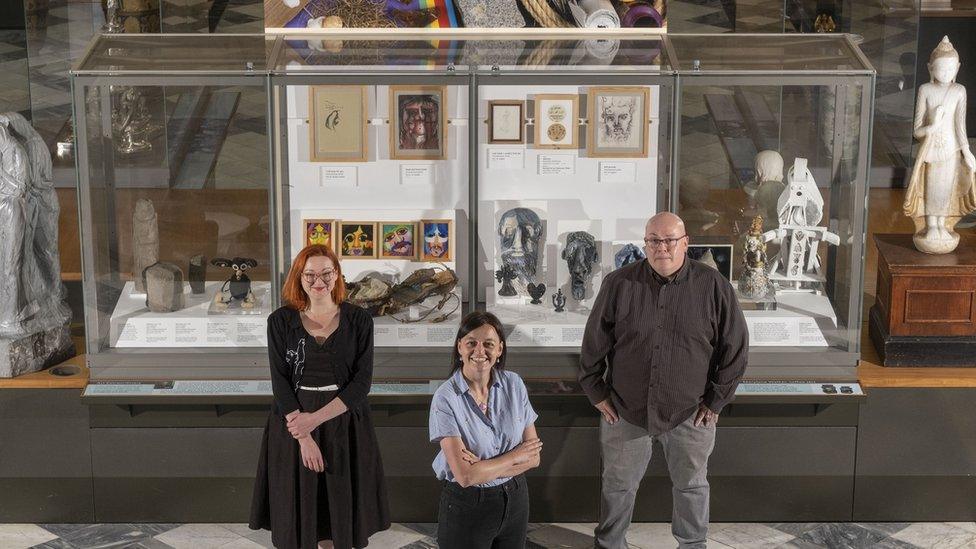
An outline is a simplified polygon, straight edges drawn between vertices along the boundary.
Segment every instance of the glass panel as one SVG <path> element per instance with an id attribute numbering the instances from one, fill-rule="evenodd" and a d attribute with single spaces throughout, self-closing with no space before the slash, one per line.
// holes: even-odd
<path id="1" fill-rule="evenodd" d="M 728 35 L 669 35 L 681 70 L 693 70 L 695 60 L 700 61 L 700 71 L 734 70 L 746 71 L 867 71 L 843 38 L 835 35 L 751 35 L 747 37 Z"/>
<path id="2" fill-rule="evenodd" d="M 88 57 L 77 72 L 169 72 L 179 73 L 224 71 L 247 73 L 247 63 L 253 63 L 253 71 L 262 71 L 266 69 L 266 60 L 275 40 L 273 36 L 253 35 L 102 35 L 97 41 Z"/>
<path id="3" fill-rule="evenodd" d="M 712 258 L 720 267 L 731 263 L 731 277 L 749 324 L 753 352 L 795 346 L 815 352 L 828 347 L 846 351 L 852 349 L 848 327 L 860 319 L 851 318 L 852 283 L 860 275 L 854 248 L 864 227 L 854 227 L 857 193 L 864 193 L 864 182 L 856 180 L 861 166 L 861 103 L 864 90 L 853 81 L 843 85 L 801 86 L 685 86 L 682 91 L 681 167 L 679 173 L 679 214 L 686 222 L 692 245 L 702 245 L 695 253 Z M 765 259 L 759 250 L 765 245 Z"/>
<path id="4" fill-rule="evenodd" d="M 381 66 L 386 70 L 442 69 L 452 64 L 461 64 L 465 42 L 457 40 L 344 40 L 340 38 L 310 38 L 306 36 L 286 36 L 278 57 L 272 65 L 275 70 L 283 72 L 310 72 L 318 70 L 353 69 L 360 67 L 374 67 Z"/>
<path id="5" fill-rule="evenodd" d="M 313 85 L 286 85 L 278 88 L 283 101 L 280 122 L 286 128 L 283 164 L 287 170 L 283 186 L 282 239 L 286 263 L 280 266 L 283 281 L 295 256 L 308 244 L 325 244 L 337 253 L 351 302 L 367 309 L 374 317 L 376 347 L 426 349 L 451 345 L 462 315 L 469 270 L 468 87 L 413 75 L 396 79 L 363 77 L 358 85 L 336 84 L 323 77 Z"/>
<path id="6" fill-rule="evenodd" d="M 503 84 L 484 84 L 479 87 L 479 224 L 479 299 L 511 329 L 508 339 L 509 348 L 579 347 L 588 315 L 605 276 L 622 265 L 640 259 L 646 220 L 658 210 L 669 208 L 665 192 L 669 179 L 671 81 L 636 77 L 612 79 L 612 86 L 591 84 L 561 85 L 546 84 L 543 76 Z M 530 123 L 518 123 L 520 109 Z"/>
<path id="7" fill-rule="evenodd" d="M 141 364 L 132 357 L 149 352 L 231 352 L 248 349 L 260 350 L 265 343 L 265 318 L 271 312 L 268 184 L 269 178 L 265 87 L 203 86 L 142 86 L 103 85 L 84 87 L 85 103 L 78 108 L 85 116 L 83 163 L 82 198 L 87 196 L 83 246 L 89 247 L 86 280 L 88 348 L 96 368 L 114 361 L 129 367 L 156 368 L 142 376 L 171 377 L 170 368 L 214 366 L 200 353 L 195 360 L 170 363 L 158 359 Z"/>

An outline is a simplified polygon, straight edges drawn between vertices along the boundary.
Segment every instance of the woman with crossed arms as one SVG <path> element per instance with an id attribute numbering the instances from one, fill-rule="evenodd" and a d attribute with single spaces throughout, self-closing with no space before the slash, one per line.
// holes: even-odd
<path id="1" fill-rule="evenodd" d="M 457 334 L 452 363 L 452 375 L 436 391 L 432 400 L 429 422 L 430 439 L 441 446 L 432 466 L 443 485 L 439 506 L 437 539 L 440 549 L 520 549 L 525 546 L 529 509 L 528 493 L 524 472 L 539 465 L 542 445 L 534 425 L 537 415 L 529 402 L 525 384 L 517 374 L 504 370 L 506 350 L 504 332 L 498 318 L 488 312 L 471 312 L 463 318 Z"/>

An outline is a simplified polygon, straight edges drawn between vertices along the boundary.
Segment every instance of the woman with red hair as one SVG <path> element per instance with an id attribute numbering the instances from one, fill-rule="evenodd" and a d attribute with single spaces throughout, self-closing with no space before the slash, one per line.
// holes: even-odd
<path id="1" fill-rule="evenodd" d="M 369 536 L 390 526 L 383 469 L 366 398 L 371 384 L 373 353 L 373 320 L 365 310 L 344 301 L 346 291 L 338 260 L 329 246 L 309 245 L 295 257 L 282 291 L 284 305 L 270 315 L 268 321 L 268 346 L 274 405 L 265 429 L 251 511 L 250 529 L 271 529 L 273 545 L 279 549 L 347 548 L 367 546 Z"/>

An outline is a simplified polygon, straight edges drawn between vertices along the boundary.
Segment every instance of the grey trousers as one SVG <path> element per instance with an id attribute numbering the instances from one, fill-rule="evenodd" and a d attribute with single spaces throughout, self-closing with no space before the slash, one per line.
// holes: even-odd
<path id="1" fill-rule="evenodd" d="M 715 426 L 694 426 L 694 412 L 691 417 L 670 431 L 659 435 L 649 435 L 645 429 L 628 423 L 622 419 L 612 425 L 601 419 L 600 435 L 603 464 L 600 521 L 595 531 L 595 546 L 599 549 L 627 549 L 625 534 L 631 522 L 637 491 L 651 458 L 653 440 L 661 441 L 672 482 L 673 505 L 672 532 L 680 548 L 705 548 L 709 514 L 709 485 L 706 478 L 708 459 L 714 447 Z"/>

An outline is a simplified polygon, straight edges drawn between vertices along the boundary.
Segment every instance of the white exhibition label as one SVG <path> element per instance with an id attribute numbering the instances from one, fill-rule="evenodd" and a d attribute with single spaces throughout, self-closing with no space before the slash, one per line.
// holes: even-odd
<path id="1" fill-rule="evenodd" d="M 404 185 L 432 185 L 434 182 L 434 172 L 432 164 L 401 164 L 400 169 L 400 183 Z"/>
<path id="2" fill-rule="evenodd" d="M 328 166 L 321 168 L 320 177 L 320 185 L 324 187 L 335 186 L 358 186 L 358 171 L 356 166 Z"/>
<path id="3" fill-rule="evenodd" d="M 599 162 L 599 182 L 604 183 L 632 183 L 636 181 L 636 162 L 605 161 Z"/>
<path id="4" fill-rule="evenodd" d="M 814 318 L 804 317 L 799 318 L 753 317 L 746 317 L 750 339 L 750 345 L 757 346 L 811 346 L 826 347 L 828 344 L 821 329 Z"/>
<path id="5" fill-rule="evenodd" d="M 571 175 L 575 174 L 575 156 L 567 154 L 544 154 L 538 156 L 538 175 L 550 176 L 567 175 Z"/>
<path id="6" fill-rule="evenodd" d="M 236 316 L 216 317 L 212 316 L 207 318 L 179 317 L 134 317 L 116 325 L 117 335 L 114 347 L 257 347 L 266 346 L 266 319 L 262 316 Z"/>
<path id="7" fill-rule="evenodd" d="M 524 169 L 524 149 L 518 148 L 490 148 L 488 151 L 488 170 L 495 170 L 515 169 L 519 170 Z"/>

